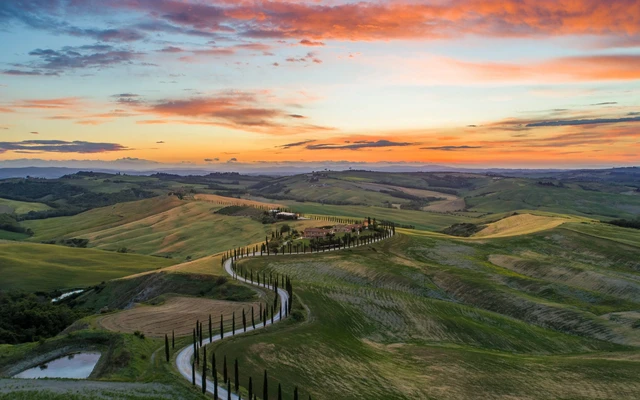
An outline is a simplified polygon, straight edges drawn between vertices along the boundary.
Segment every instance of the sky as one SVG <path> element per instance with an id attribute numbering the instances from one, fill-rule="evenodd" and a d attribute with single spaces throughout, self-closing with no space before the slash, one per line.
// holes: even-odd
<path id="1" fill-rule="evenodd" d="M 34 159 L 63 163 L 67 160 L 151 160 L 158 163 L 215 166 L 234 164 L 339 162 L 370 163 L 426 163 L 467 167 L 570 168 L 640 165 L 640 0 L 508 0 L 342 1 L 146 0 L 0 0 L 0 161 Z"/>

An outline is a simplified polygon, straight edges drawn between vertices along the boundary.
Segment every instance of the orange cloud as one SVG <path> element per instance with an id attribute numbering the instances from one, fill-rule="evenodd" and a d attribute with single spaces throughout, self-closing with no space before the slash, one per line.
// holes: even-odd
<path id="1" fill-rule="evenodd" d="M 476 34 L 500 37 L 515 37 L 549 35 L 605 35 L 616 34 L 635 35 L 640 33 L 640 3 L 634 0 L 620 0 L 605 2 L 598 0 L 578 0 L 568 1 L 546 0 L 471 0 L 418 2 L 398 1 L 381 3 L 365 2 L 334 4 L 328 5 L 317 2 L 272 1 L 198 3 L 189 1 L 160 0 L 135 2 L 121 1 L 111 5 L 117 7 L 126 7 L 155 12 L 171 23 L 211 32 L 228 31 L 230 26 L 240 35 L 257 38 L 293 38 L 305 40 L 333 39 L 338 40 L 381 40 L 455 37 L 467 34 Z"/>
<path id="2" fill-rule="evenodd" d="M 155 118 L 139 121 L 138 124 L 174 124 L 197 125 L 210 125 L 261 133 L 284 135 L 331 130 L 331 128 L 298 122 L 307 118 L 303 115 L 291 113 L 281 108 L 263 106 L 263 104 L 273 104 L 274 100 L 268 91 L 258 92 L 224 91 L 210 97 L 201 97 L 185 99 L 170 99 L 157 102 L 153 104 L 133 105 L 135 111 L 141 115 L 156 115 L 164 119 Z"/>

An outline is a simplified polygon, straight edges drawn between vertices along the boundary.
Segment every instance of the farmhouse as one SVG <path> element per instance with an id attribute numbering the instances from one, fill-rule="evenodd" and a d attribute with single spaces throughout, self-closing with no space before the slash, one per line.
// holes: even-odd
<path id="1" fill-rule="evenodd" d="M 361 224 L 349 224 L 347 225 L 338 225 L 334 226 L 334 231 L 337 233 L 344 233 L 359 232 L 362 228 L 363 230 L 363 225 Z"/>
<path id="2" fill-rule="evenodd" d="M 307 238 L 323 238 L 330 234 L 334 233 L 334 231 L 330 229 L 320 228 L 306 228 L 304 231 L 304 237 Z"/>

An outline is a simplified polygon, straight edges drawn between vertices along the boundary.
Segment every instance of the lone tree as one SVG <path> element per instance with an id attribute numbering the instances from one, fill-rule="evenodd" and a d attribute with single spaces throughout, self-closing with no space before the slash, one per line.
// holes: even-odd
<path id="1" fill-rule="evenodd" d="M 268 379 L 267 371 L 266 368 L 264 372 L 263 393 L 263 400 L 268 400 L 268 383 L 267 379 Z"/>
<path id="2" fill-rule="evenodd" d="M 168 363 L 170 359 L 170 355 L 169 344 L 168 337 L 165 333 L 165 352 L 166 360 Z"/>
<path id="3" fill-rule="evenodd" d="M 240 385 L 239 380 L 239 367 L 238 360 L 236 357 L 234 366 L 235 386 L 235 391 L 238 392 L 239 390 Z"/>

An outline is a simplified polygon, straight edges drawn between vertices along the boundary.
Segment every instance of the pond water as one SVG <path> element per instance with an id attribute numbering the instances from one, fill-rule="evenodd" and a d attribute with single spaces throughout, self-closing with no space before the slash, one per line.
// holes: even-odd
<path id="1" fill-rule="evenodd" d="M 52 303 L 58 302 L 68 297 L 78 293 L 81 293 L 85 290 L 80 289 L 78 290 L 76 290 L 65 293 L 58 297 L 51 300 Z"/>
<path id="2" fill-rule="evenodd" d="M 59 378 L 82 379 L 87 379 L 95 367 L 102 353 L 97 352 L 83 352 L 64 356 L 44 364 L 24 371 L 14 376 L 14 378 L 34 379 L 37 378 Z"/>

